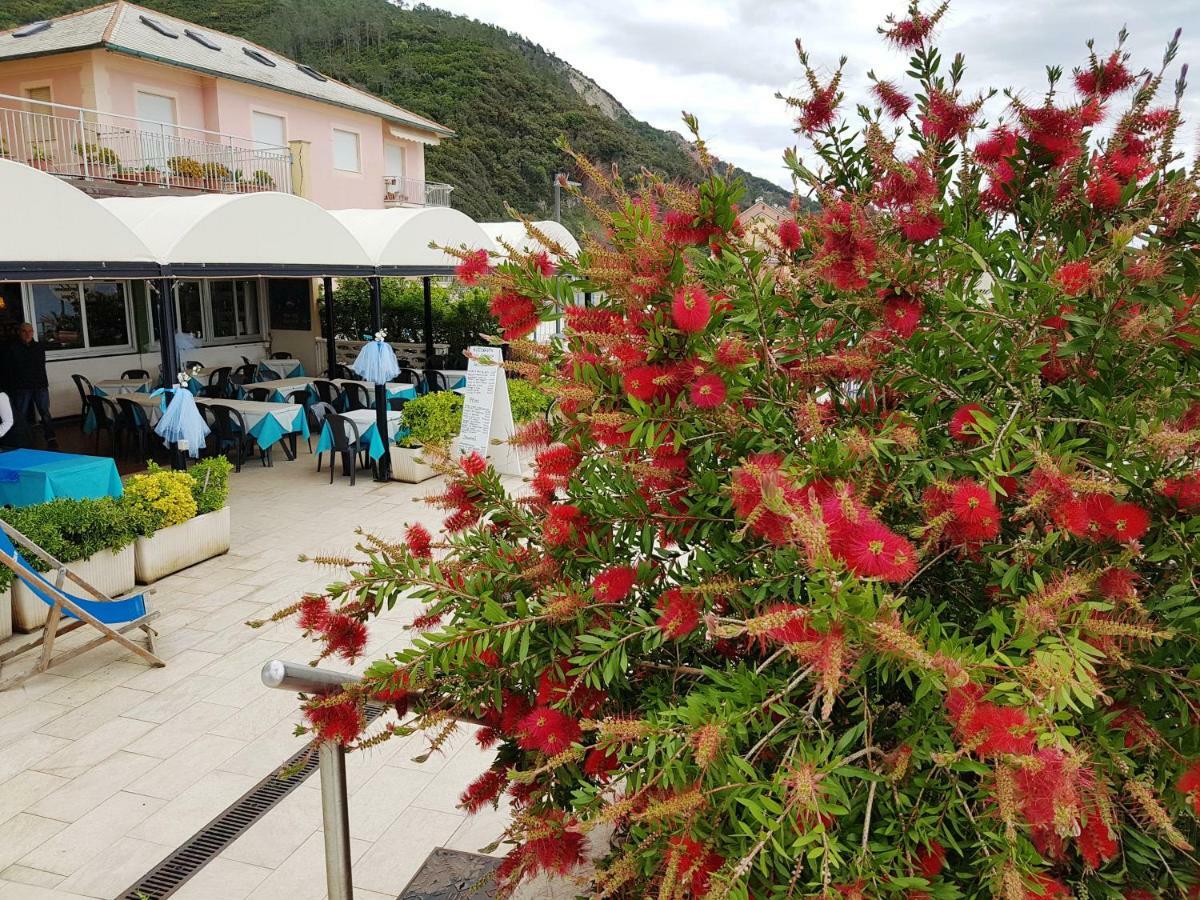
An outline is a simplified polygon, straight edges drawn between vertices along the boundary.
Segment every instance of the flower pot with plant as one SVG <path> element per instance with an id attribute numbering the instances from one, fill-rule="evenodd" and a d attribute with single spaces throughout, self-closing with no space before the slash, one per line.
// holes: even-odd
<path id="1" fill-rule="evenodd" d="M 76 143 L 74 147 L 75 153 L 82 161 L 79 173 L 94 178 L 110 179 L 120 167 L 120 158 L 111 148 L 95 143 Z"/>
<path id="2" fill-rule="evenodd" d="M 134 588 L 134 541 L 136 530 L 122 502 L 111 497 L 91 500 L 59 499 L 48 503 L 0 511 L 0 517 L 92 585 L 110 596 L 116 597 Z M 45 623 L 49 608 L 20 581 L 13 584 L 10 570 L 6 568 L 0 574 L 0 591 L 11 585 L 13 623 L 20 632 L 34 631 Z M 47 566 L 37 557 L 29 553 L 26 557 L 34 567 L 45 572 Z"/>
<path id="3" fill-rule="evenodd" d="M 190 188 L 198 188 L 203 187 L 203 181 L 205 172 L 203 166 L 196 160 L 189 157 L 176 156 L 166 160 L 169 173 L 169 184 L 176 186 Z"/>
<path id="4" fill-rule="evenodd" d="M 263 191 L 273 191 L 276 187 L 276 182 L 272 175 L 266 171 L 260 169 L 253 173 L 252 180 L 256 190 Z"/>
<path id="5" fill-rule="evenodd" d="M 211 191 L 218 191 L 225 190 L 233 180 L 233 173 L 228 167 L 218 162 L 206 162 L 201 165 L 202 176 L 204 187 Z"/>
<path id="6" fill-rule="evenodd" d="M 133 518 L 140 524 L 140 534 L 135 541 L 135 570 L 138 583 L 149 584 L 168 575 L 227 552 L 230 546 L 230 516 L 226 504 L 230 463 L 223 457 L 215 457 L 196 464 L 186 472 L 175 472 L 152 466 L 146 473 L 134 476 L 127 481 L 123 502 L 137 511 Z"/>
<path id="7" fill-rule="evenodd" d="M 49 171 L 51 166 L 50 157 L 48 152 L 43 144 L 35 142 L 30 144 L 27 162 L 29 166 L 45 171 Z"/>
<path id="8" fill-rule="evenodd" d="M 454 392 L 435 392 L 410 400 L 403 408 L 403 422 L 409 433 L 390 448 L 392 477 L 396 480 L 411 483 L 419 483 L 435 476 L 436 472 L 423 452 L 426 448 L 448 448 L 459 433 L 464 399 Z"/>

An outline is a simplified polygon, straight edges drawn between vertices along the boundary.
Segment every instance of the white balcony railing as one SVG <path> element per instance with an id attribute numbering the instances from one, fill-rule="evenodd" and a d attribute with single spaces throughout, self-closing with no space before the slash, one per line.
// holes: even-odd
<path id="1" fill-rule="evenodd" d="M 384 176 L 384 198 L 385 206 L 438 206 L 447 207 L 451 206 L 450 197 L 453 187 L 444 183 L 392 176 Z"/>
<path id="2" fill-rule="evenodd" d="M 291 191 L 291 153 L 287 147 L 270 146 L 228 134 L 161 123 L 112 113 L 0 94 L 0 155 L 63 177 L 135 183 L 213 192 Z"/>

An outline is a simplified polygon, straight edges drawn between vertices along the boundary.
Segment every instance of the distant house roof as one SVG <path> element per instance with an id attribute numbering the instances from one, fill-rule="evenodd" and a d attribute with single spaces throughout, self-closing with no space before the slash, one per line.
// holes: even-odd
<path id="1" fill-rule="evenodd" d="M 759 198 L 750 206 L 739 214 L 739 221 L 745 226 L 750 226 L 764 220 L 768 221 L 772 224 L 777 224 L 792 215 L 789 210 L 770 204 Z"/>
<path id="2" fill-rule="evenodd" d="M 442 138 L 455 134 L 451 129 L 324 75 L 257 44 L 120 0 L 50 20 L 49 28 L 26 25 L 0 33 L 0 61 L 94 48 L 101 48 L 256 85 L 374 115 Z"/>

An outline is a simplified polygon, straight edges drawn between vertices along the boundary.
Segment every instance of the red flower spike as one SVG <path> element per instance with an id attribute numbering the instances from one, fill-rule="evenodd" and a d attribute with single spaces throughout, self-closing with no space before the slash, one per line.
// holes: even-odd
<path id="1" fill-rule="evenodd" d="M 593 597 L 600 603 L 619 603 L 628 597 L 636 580 L 636 570 L 628 566 L 616 566 L 604 570 L 593 577 L 592 584 Z"/>
<path id="2" fill-rule="evenodd" d="M 688 285 L 681 288 L 675 293 L 671 309 L 673 321 L 679 330 L 689 334 L 701 332 L 708 326 L 712 310 L 711 300 L 703 288 L 698 285 Z"/>
<path id="3" fill-rule="evenodd" d="M 884 322 L 888 329 L 900 337 L 906 339 L 912 337 L 918 327 L 923 310 L 921 301 L 911 297 L 900 295 L 893 295 L 885 299 L 883 313 Z"/>
<path id="4" fill-rule="evenodd" d="M 324 630 L 328 622 L 330 614 L 330 607 L 327 598 L 316 596 L 305 596 L 301 602 L 297 622 L 298 626 L 305 632 L 319 632 Z"/>
<path id="5" fill-rule="evenodd" d="M 405 535 L 405 543 L 409 551 L 415 558 L 428 559 L 432 557 L 431 547 L 432 543 L 432 537 L 429 531 L 422 525 L 418 523 L 414 523 L 406 528 Z"/>
<path id="6" fill-rule="evenodd" d="M 725 381 L 717 374 L 705 374 L 694 380 L 689 389 L 689 398 L 692 404 L 698 408 L 709 409 L 719 406 L 725 401 L 727 392 Z"/>
<path id="7" fill-rule="evenodd" d="M 988 414 L 979 404 L 967 404 L 960 407 L 953 413 L 949 422 L 949 431 L 952 438 L 961 443 L 971 445 L 980 443 L 981 439 L 976 429 L 977 423 L 976 413 Z"/>
<path id="8" fill-rule="evenodd" d="M 486 459 L 476 451 L 474 451 L 459 458 L 459 464 L 463 472 L 469 477 L 475 477 L 485 472 L 488 466 Z"/>
<path id="9" fill-rule="evenodd" d="M 867 520 L 858 524 L 842 542 L 841 556 L 852 573 L 862 578 L 877 578 L 890 582 L 905 582 L 916 573 L 916 552 L 908 540 L 896 534 L 878 521 Z"/>
<path id="10" fill-rule="evenodd" d="M 459 806 L 471 814 L 477 813 L 485 806 L 492 804 L 497 801 L 507 784 L 507 778 L 504 772 L 494 769 L 489 769 L 467 787 L 459 799 Z"/>
<path id="11" fill-rule="evenodd" d="M 685 594 L 680 588 L 671 588 L 659 598 L 656 605 L 660 613 L 656 623 L 667 639 L 679 641 L 696 629 L 700 620 L 700 611 L 698 603 L 693 595 Z"/>
<path id="12" fill-rule="evenodd" d="M 936 840 L 932 841 L 918 853 L 915 859 L 915 873 L 928 880 L 932 880 L 940 874 L 944 866 L 946 851 L 942 844 Z"/>
<path id="13" fill-rule="evenodd" d="M 1147 532 L 1150 522 L 1149 512 L 1135 504 L 1126 502 L 1119 502 L 1106 506 L 1100 521 L 1100 531 L 1103 535 L 1125 543 L 1138 540 Z"/>
<path id="14" fill-rule="evenodd" d="M 912 106 L 912 99 L 902 92 L 892 81 L 879 81 L 872 86 L 872 92 L 890 118 L 897 119 L 904 117 Z"/>
<path id="15" fill-rule="evenodd" d="M 800 247 L 802 237 L 800 228 L 797 222 L 793 219 L 789 218 L 780 222 L 778 226 L 777 233 L 781 246 L 788 251 L 794 251 Z"/>
<path id="16" fill-rule="evenodd" d="M 481 249 L 472 252 L 460 262 L 455 271 L 456 277 L 465 285 L 474 286 L 484 277 L 491 274 L 493 268 L 490 264 L 488 251 Z"/>
<path id="17" fill-rule="evenodd" d="M 351 699 L 328 706 L 319 700 L 314 700 L 304 707 L 304 717 L 322 741 L 332 741 L 345 746 L 355 743 L 365 726 L 365 719 L 357 704 Z"/>
<path id="18" fill-rule="evenodd" d="M 337 613 L 330 616 L 322 632 L 322 636 L 325 642 L 325 655 L 339 655 L 348 662 L 352 662 L 363 653 L 368 638 L 367 625 L 342 613 Z"/>
<path id="19" fill-rule="evenodd" d="M 519 744 L 522 749 L 540 751 L 549 756 L 555 756 L 565 751 L 580 738 L 581 730 L 578 722 L 567 714 L 549 707 L 539 707 L 527 714 L 518 725 Z"/>
<path id="20" fill-rule="evenodd" d="M 1076 262 L 1064 264 L 1054 273 L 1053 280 L 1060 285 L 1064 292 L 1071 296 L 1076 296 L 1082 293 L 1090 284 L 1092 276 L 1090 264 L 1087 260 L 1081 260 Z"/>
<path id="21" fill-rule="evenodd" d="M 1196 812 L 1200 814 L 1200 762 L 1195 762 L 1181 775 L 1176 784 L 1176 789 L 1187 796 Z"/>

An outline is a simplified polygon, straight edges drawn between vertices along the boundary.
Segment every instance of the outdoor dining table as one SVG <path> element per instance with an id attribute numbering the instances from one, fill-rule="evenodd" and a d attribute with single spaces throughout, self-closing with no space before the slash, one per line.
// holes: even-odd
<path id="1" fill-rule="evenodd" d="M 258 362 L 258 370 L 261 376 L 267 379 L 283 379 L 302 376 L 305 374 L 303 365 L 298 359 L 263 359 Z"/>
<path id="2" fill-rule="evenodd" d="M 99 396 L 108 396 L 116 394 L 141 393 L 149 393 L 152 389 L 153 381 L 149 378 L 142 379 L 107 379 L 99 380 L 93 383 L 93 392 Z"/>
<path id="3" fill-rule="evenodd" d="M 352 420 L 358 428 L 361 443 L 366 445 L 371 459 L 377 460 L 383 455 L 384 447 L 378 433 L 376 411 L 371 409 L 360 409 L 344 413 L 345 418 Z M 389 411 L 387 417 L 389 436 L 393 442 L 407 435 L 407 430 L 403 424 L 402 413 Z M 315 451 L 318 456 L 332 448 L 332 434 L 330 425 L 327 420 L 322 427 L 321 436 Z"/>
<path id="4" fill-rule="evenodd" d="M 275 403 L 244 400 L 206 399 L 203 403 L 209 406 L 224 406 L 236 410 L 242 417 L 249 433 L 256 441 L 261 450 L 266 450 L 286 436 L 297 435 L 308 439 L 309 433 L 305 407 L 287 403 Z M 283 444 L 288 459 L 295 459 L 294 437 L 289 448 L 288 441 Z"/>
<path id="5" fill-rule="evenodd" d="M 460 388 L 464 388 L 466 384 L 467 370 L 439 370 L 432 370 L 440 373 L 445 377 L 448 390 L 456 390 Z"/>
<path id="6" fill-rule="evenodd" d="M 28 449 L 18 449 L 0 453 L 0 505 L 20 507 L 48 502 L 57 498 L 93 499 L 107 496 L 120 497 L 123 493 L 123 486 L 114 461 L 110 458 Z"/>
<path id="7" fill-rule="evenodd" d="M 245 387 L 257 389 L 265 388 L 271 391 L 271 400 L 279 403 L 288 402 L 288 396 L 294 391 L 307 388 L 316 397 L 315 391 L 312 387 L 314 381 L 319 380 L 318 376 L 302 376 L 254 383 Z M 416 397 L 417 391 L 414 385 L 399 383 L 390 383 L 386 386 L 387 400 L 400 399 L 412 399 Z M 359 385 L 365 388 L 370 396 L 374 397 L 374 386 L 371 382 L 347 379 L 332 379 L 332 382 L 342 388 L 349 384 Z"/>

